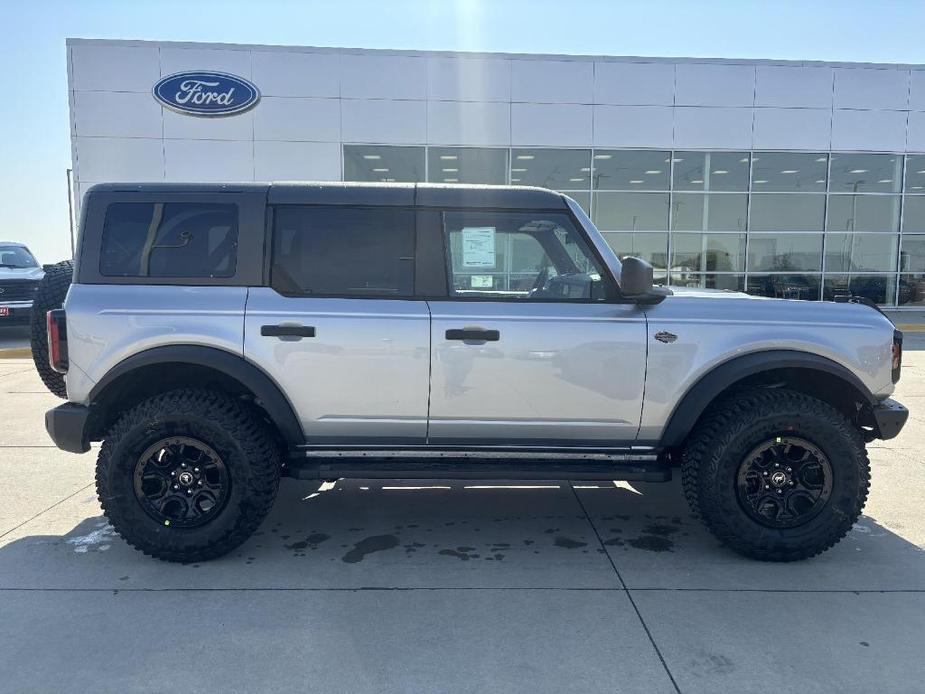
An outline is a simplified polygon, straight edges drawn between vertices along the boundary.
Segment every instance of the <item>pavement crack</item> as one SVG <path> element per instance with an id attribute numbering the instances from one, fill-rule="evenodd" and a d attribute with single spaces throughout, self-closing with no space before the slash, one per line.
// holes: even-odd
<path id="1" fill-rule="evenodd" d="M 93 486 L 94 482 L 92 482 L 79 489 L 29 518 L 26 520 L 0 534 L 0 539 L 22 527 L 44 514 L 77 495 Z"/>

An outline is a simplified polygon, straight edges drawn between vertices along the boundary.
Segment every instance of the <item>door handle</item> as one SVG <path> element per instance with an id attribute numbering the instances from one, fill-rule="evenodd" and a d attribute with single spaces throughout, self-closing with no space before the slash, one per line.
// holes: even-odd
<path id="1" fill-rule="evenodd" d="M 445 334 L 447 340 L 478 341 L 498 341 L 500 338 L 500 332 L 496 330 L 477 328 L 466 328 L 462 329 L 448 329 Z"/>
<path id="2" fill-rule="evenodd" d="M 262 336 L 275 337 L 294 337 L 298 338 L 307 337 L 315 337 L 315 328 L 311 326 L 285 325 L 262 325 L 260 332 Z"/>

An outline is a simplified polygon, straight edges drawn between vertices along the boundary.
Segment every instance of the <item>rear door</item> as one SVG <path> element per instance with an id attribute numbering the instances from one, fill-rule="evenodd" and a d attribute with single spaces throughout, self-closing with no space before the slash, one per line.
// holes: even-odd
<path id="1" fill-rule="evenodd" d="M 639 426 L 646 366 L 645 316 L 635 305 L 606 299 L 609 279 L 602 262 L 569 215 L 561 211 L 534 211 L 445 210 L 440 221 L 447 251 L 448 297 L 430 302 L 432 317 L 432 373 L 429 439 L 431 444 L 586 446 L 614 446 L 634 441 Z"/>
<path id="2" fill-rule="evenodd" d="M 291 400 L 310 444 L 362 445 L 383 444 L 423 444 L 426 439 L 429 369 L 429 312 L 426 302 L 414 297 L 415 216 L 412 208 L 392 206 L 280 205 L 273 209 L 270 287 L 250 288 L 245 319 L 245 355 L 269 372 Z"/>

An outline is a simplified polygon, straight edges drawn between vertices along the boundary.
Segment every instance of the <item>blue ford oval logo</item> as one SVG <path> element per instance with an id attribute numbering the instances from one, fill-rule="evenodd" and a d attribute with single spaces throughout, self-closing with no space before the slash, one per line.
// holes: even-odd
<path id="1" fill-rule="evenodd" d="M 249 81 L 234 75 L 211 71 L 191 71 L 173 74 L 160 79 L 153 88 L 153 97 L 163 105 L 176 112 L 199 116 L 225 116 L 241 113 L 255 106 L 260 98 L 259 90 Z"/>

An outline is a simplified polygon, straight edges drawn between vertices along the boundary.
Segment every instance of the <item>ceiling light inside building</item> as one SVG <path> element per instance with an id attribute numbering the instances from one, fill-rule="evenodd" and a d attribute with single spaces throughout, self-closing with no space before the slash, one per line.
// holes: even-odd
<path id="1" fill-rule="evenodd" d="M 692 180 L 691 183 L 696 184 L 702 184 L 704 180 L 700 179 L 694 179 L 696 180 Z"/>
<path id="2" fill-rule="evenodd" d="M 611 159 L 613 155 L 609 154 L 595 154 L 593 159 L 600 160 L 607 160 Z"/>
<path id="3" fill-rule="evenodd" d="M 381 155 L 375 154 L 366 154 L 362 155 L 364 159 L 369 160 L 379 160 L 381 159 Z"/>
<path id="4" fill-rule="evenodd" d="M 457 155 L 440 155 L 440 159 L 443 160 L 449 161 L 456 160 L 458 159 Z"/>
<path id="5" fill-rule="evenodd" d="M 739 160 L 740 163 L 748 163 L 749 160 L 748 157 L 744 157 Z"/>
<path id="6" fill-rule="evenodd" d="M 878 180 L 878 183 L 885 184 L 892 183 L 892 179 L 882 179 Z"/>
<path id="7" fill-rule="evenodd" d="M 644 183 L 644 180 L 640 179 L 635 179 L 628 181 L 632 184 L 640 184 Z"/>
<path id="8" fill-rule="evenodd" d="M 583 167 L 579 170 L 582 172 L 590 172 L 592 168 L 588 167 Z"/>
<path id="9" fill-rule="evenodd" d="M 783 174 L 795 174 L 799 172 L 799 170 L 795 170 L 790 169 L 786 170 L 781 170 L 780 173 Z"/>
<path id="10" fill-rule="evenodd" d="M 454 183 L 458 182 L 458 178 L 444 178 L 444 182 L 450 183 Z"/>
<path id="11" fill-rule="evenodd" d="M 661 170 L 646 170 L 645 173 L 647 175 L 656 175 L 661 173 Z"/>
<path id="12" fill-rule="evenodd" d="M 528 170 L 525 168 L 512 168 L 511 171 L 513 172 L 520 173 L 525 172 Z"/>
<path id="13" fill-rule="evenodd" d="M 866 173 L 869 171 L 866 169 L 854 169 L 847 172 L 853 174 L 859 174 Z"/>
<path id="14" fill-rule="evenodd" d="M 712 173 L 715 175 L 721 175 L 726 174 L 729 172 L 726 170 L 714 170 Z"/>
<path id="15" fill-rule="evenodd" d="M 814 161 L 819 162 L 826 162 L 827 160 L 828 159 L 824 156 L 818 158 Z"/>
<path id="16" fill-rule="evenodd" d="M 378 173 L 387 173 L 391 170 L 388 168 L 373 168 L 372 171 Z"/>
<path id="17" fill-rule="evenodd" d="M 515 157 L 519 160 L 532 160 L 536 157 L 533 155 L 524 155 L 522 154 Z"/>
<path id="18" fill-rule="evenodd" d="M 442 168 L 443 173 L 456 173 L 460 170 L 457 168 Z"/>
<path id="19" fill-rule="evenodd" d="M 585 178 L 583 177 L 573 177 L 569 179 L 569 181 L 574 182 L 581 182 L 585 180 Z"/>
<path id="20" fill-rule="evenodd" d="M 763 184 L 767 183 L 767 180 L 754 180 L 753 183 L 756 184 Z"/>
<path id="21" fill-rule="evenodd" d="M 825 180 L 823 179 L 819 179 L 815 181 L 818 184 L 824 184 L 825 182 Z"/>
<path id="22" fill-rule="evenodd" d="M 511 181 L 513 183 L 519 182 L 523 179 L 517 178 L 512 178 Z"/>

